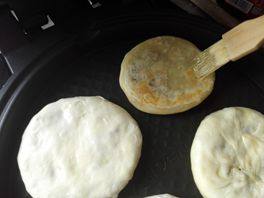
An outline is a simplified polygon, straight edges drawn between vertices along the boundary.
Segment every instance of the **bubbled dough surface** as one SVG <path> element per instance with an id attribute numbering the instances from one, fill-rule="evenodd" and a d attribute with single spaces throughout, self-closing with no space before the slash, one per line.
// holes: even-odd
<path id="1" fill-rule="evenodd" d="M 190 67 L 190 61 L 200 52 L 198 48 L 188 41 L 180 38 L 169 36 L 162 36 L 154 38 L 142 42 L 126 54 L 121 65 L 120 81 L 120 85 L 131 103 L 137 108 L 145 112 L 156 114 L 170 114 L 185 111 L 197 105 L 205 99 L 212 91 L 214 83 L 214 74 L 211 75 L 199 81 L 195 76 L 193 71 Z"/>
<path id="2" fill-rule="evenodd" d="M 194 179 L 202 195 L 208 198 L 257 198 L 264 197 L 264 116 L 260 113 L 250 109 L 246 108 L 231 107 L 212 113 L 203 120 L 200 125 L 194 139 L 191 150 L 191 163 Z"/>
<path id="3" fill-rule="evenodd" d="M 161 195 L 156 195 L 145 197 L 146 198 L 178 198 L 169 194 L 159 194 Z"/>
<path id="4" fill-rule="evenodd" d="M 100 97 L 77 97 L 75 98 L 62 99 L 46 106 L 37 114 L 32 119 L 26 129 L 23 136 L 18 156 L 18 163 L 23 181 L 28 192 L 35 198 L 82 198 L 86 197 L 93 198 L 104 198 L 115 197 L 125 186 L 132 177 L 140 156 L 142 140 L 141 132 L 133 118 L 122 108 Z"/>

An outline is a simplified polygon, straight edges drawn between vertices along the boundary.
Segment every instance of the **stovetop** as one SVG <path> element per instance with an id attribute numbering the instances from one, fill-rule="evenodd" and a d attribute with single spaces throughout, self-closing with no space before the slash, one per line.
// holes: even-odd
<path id="1" fill-rule="evenodd" d="M 20 60 L 17 64 L 15 60 L 11 60 L 15 57 L 22 57 L 23 61 L 23 64 L 29 64 L 26 60 L 27 55 L 25 54 L 26 46 L 35 45 L 36 52 L 34 56 L 38 56 L 37 50 L 41 51 L 38 46 L 37 42 L 39 37 L 49 33 L 53 29 L 58 29 L 64 33 L 62 34 L 69 34 L 81 32 L 85 26 L 94 26 L 96 22 L 114 15 L 118 15 L 118 13 L 144 13 L 145 10 L 169 10 L 178 13 L 189 13 L 198 15 L 201 17 L 206 17 L 205 15 L 191 4 L 178 4 L 179 0 L 116 0 L 112 1 L 106 0 L 84 0 L 80 1 L 66 0 L 44 0 L 46 1 L 24 0 L 22 4 L 20 0 L 2 0 L 0 3 L 0 27 L 6 27 L 4 28 L 0 28 L 0 91 L 11 75 L 16 73 L 20 66 L 12 66 L 10 65 L 22 64 Z M 42 42 L 43 48 L 47 47 L 48 44 Z"/>

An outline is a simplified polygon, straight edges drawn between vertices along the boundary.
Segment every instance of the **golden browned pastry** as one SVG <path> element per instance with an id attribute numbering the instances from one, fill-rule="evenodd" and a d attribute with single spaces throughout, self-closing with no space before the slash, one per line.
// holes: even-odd
<path id="1" fill-rule="evenodd" d="M 161 36 L 147 40 L 139 44 L 126 54 L 121 65 L 121 69 L 119 81 L 121 87 L 131 104 L 141 111 L 154 114 L 171 114 L 185 111 L 201 103 L 211 92 L 213 88 L 215 77 L 213 74 L 203 79 L 197 79 L 190 65 L 191 61 L 200 51 L 195 45 L 188 41 L 183 39 L 171 36 Z"/>

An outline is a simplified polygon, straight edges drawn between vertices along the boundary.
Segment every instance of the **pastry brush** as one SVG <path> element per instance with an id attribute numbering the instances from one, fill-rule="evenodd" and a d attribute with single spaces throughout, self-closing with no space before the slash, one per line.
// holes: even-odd
<path id="1" fill-rule="evenodd" d="M 193 68 L 197 77 L 201 78 L 205 77 L 213 72 L 222 66 L 231 61 L 235 61 L 255 51 L 259 48 L 264 44 L 264 15 L 255 19 L 249 20 L 242 23 L 237 26 L 226 33 L 222 35 L 222 39 L 207 49 L 202 52 L 197 56 L 193 60 Z"/>

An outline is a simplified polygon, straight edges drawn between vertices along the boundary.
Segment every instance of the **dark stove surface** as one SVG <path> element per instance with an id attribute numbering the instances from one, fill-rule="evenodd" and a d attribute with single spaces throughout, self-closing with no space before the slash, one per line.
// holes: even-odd
<path id="1" fill-rule="evenodd" d="M 111 17 L 129 13 L 134 14 L 158 10 L 168 10 L 177 13 L 186 13 L 169 0 L 97 0 L 82 0 L 78 1 L 70 0 L 41 0 L 37 1 L 33 0 L 24 0 L 22 4 L 20 0 L 0 0 L 0 27 L 6 27 L 4 28 L 0 28 L 0 93 L 2 87 L 11 75 L 11 73 L 16 73 L 16 71 L 12 71 L 11 59 L 18 57 L 16 54 L 20 51 L 19 54 L 24 54 L 23 51 L 27 50 L 27 46 L 36 45 L 33 50 L 40 52 L 35 54 L 40 54 L 45 47 L 37 46 L 39 38 L 45 36 L 50 31 L 42 30 L 41 26 L 47 22 L 47 16 L 49 16 L 54 23 L 56 31 L 61 31 L 62 35 L 67 34 L 77 34 L 88 27 L 94 27 L 98 22 Z M 16 19 L 11 15 L 11 11 L 16 14 Z M 32 55 L 32 60 L 34 59 L 34 55 Z M 23 61 L 29 63 L 30 61 Z"/>
<path id="2" fill-rule="evenodd" d="M 4 57 L 0 54 L 0 90 L 4 84 L 10 76 L 11 74 L 11 73 L 5 61 Z"/>

